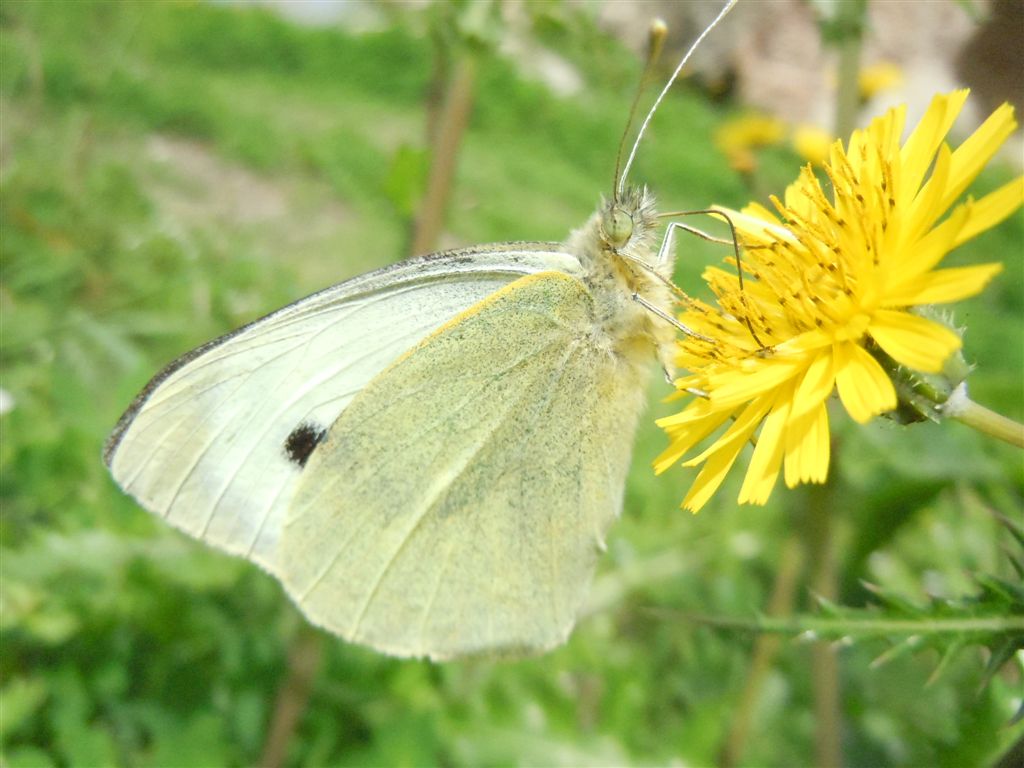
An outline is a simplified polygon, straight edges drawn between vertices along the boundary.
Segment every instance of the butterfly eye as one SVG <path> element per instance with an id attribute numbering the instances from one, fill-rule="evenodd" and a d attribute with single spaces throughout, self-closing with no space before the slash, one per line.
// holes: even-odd
<path id="1" fill-rule="evenodd" d="M 602 231 L 607 242 L 614 248 L 621 247 L 627 243 L 633 232 L 633 220 L 631 215 L 621 208 L 614 205 L 603 214 L 601 225 Z"/>

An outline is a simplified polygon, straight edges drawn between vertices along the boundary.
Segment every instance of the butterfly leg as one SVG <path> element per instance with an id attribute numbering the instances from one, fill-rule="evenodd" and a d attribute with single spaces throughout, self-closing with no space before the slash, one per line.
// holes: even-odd
<path id="1" fill-rule="evenodd" d="M 664 239 L 658 253 L 656 264 L 661 265 L 671 251 L 671 245 L 676 227 L 710 242 L 732 245 L 736 260 L 737 276 L 741 292 L 745 302 L 745 294 L 743 294 L 744 276 L 738 239 L 735 226 L 731 218 L 724 212 L 714 209 L 691 210 L 660 214 L 661 217 L 703 214 L 721 217 L 728 224 L 731 236 L 728 240 L 712 236 L 694 227 L 678 222 L 670 222 Z M 768 349 L 758 336 L 748 316 L 744 316 L 743 319 L 752 337 L 762 350 Z"/>
<path id="2" fill-rule="evenodd" d="M 635 292 L 632 295 L 632 299 L 653 314 L 672 325 L 678 330 L 688 336 L 709 342 L 714 343 L 713 339 L 697 332 L 680 322 L 677 318 L 666 312 Z"/>

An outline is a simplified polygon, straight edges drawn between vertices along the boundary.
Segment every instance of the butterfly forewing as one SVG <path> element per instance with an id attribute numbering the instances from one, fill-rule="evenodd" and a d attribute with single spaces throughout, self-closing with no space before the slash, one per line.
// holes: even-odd
<path id="1" fill-rule="evenodd" d="M 156 376 L 123 416 L 108 443 L 105 458 L 119 484 L 147 508 L 189 534 L 234 553 L 245 555 L 276 574 L 279 570 L 277 548 L 281 526 L 298 481 L 321 440 L 355 396 L 380 371 L 446 321 L 520 277 L 544 270 L 579 271 L 578 262 L 555 244 L 506 244 L 448 252 L 402 263 L 326 289 L 214 341 L 177 360 Z"/>

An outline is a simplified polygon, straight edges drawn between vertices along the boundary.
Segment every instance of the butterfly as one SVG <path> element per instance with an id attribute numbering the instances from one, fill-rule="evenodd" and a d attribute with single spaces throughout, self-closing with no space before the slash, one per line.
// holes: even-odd
<path id="1" fill-rule="evenodd" d="M 676 329 L 672 316 L 672 253 L 667 236 L 660 249 L 653 197 L 644 189 L 625 184 L 628 162 L 612 197 L 562 243 L 514 242 L 451 250 L 395 264 L 323 290 L 196 348 L 157 373 L 122 416 L 105 445 L 104 460 L 120 488 L 171 525 L 215 547 L 249 559 L 275 576 L 308 620 L 342 637 L 390 654 L 445 659 L 469 655 L 538 653 L 564 643 L 582 607 L 608 528 L 620 513 L 632 444 L 652 366 L 671 372 Z"/>

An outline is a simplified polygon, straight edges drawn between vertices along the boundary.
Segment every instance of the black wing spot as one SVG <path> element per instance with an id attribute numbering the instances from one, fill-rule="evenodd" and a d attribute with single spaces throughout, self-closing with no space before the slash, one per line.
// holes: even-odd
<path id="1" fill-rule="evenodd" d="M 326 430 L 312 423 L 304 422 L 294 429 L 288 436 L 284 444 L 285 453 L 288 460 L 300 468 L 304 467 L 313 451 L 326 437 Z"/>

